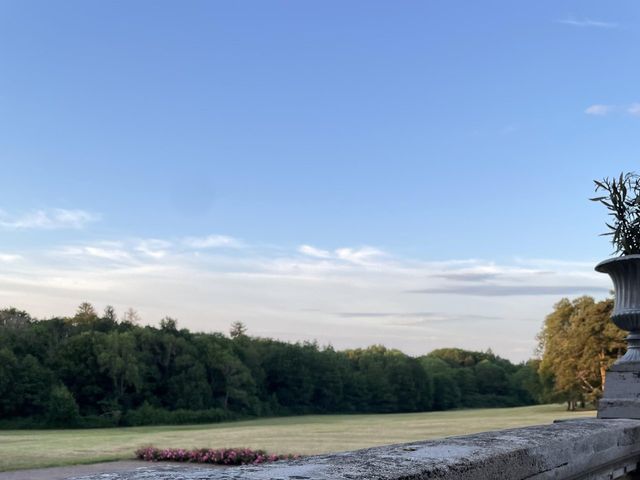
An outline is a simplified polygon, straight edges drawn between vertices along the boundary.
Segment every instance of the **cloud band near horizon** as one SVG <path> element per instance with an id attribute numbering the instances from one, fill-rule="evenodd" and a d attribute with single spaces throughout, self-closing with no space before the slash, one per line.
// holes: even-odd
<path id="1" fill-rule="evenodd" d="M 361 347 L 377 342 L 418 355 L 436 348 L 451 346 L 480 350 L 489 348 L 517 362 L 532 356 L 536 334 L 546 314 L 561 297 L 591 294 L 604 298 L 610 289 L 608 278 L 593 271 L 589 261 L 576 263 L 535 259 L 515 259 L 507 264 L 471 258 L 434 261 L 402 258 L 372 246 L 323 248 L 306 244 L 293 249 L 260 247 L 228 235 L 213 234 L 202 237 L 187 236 L 167 239 L 132 239 L 58 245 L 33 250 L 0 252 L 0 304 L 26 309 L 38 317 L 72 314 L 77 304 L 88 300 L 100 308 L 109 303 L 123 313 L 129 306 L 139 310 L 145 322 L 154 324 L 166 314 L 179 319 L 182 325 L 196 331 L 225 331 L 232 321 L 246 322 L 252 334 L 294 341 L 315 340 L 341 348 Z"/>

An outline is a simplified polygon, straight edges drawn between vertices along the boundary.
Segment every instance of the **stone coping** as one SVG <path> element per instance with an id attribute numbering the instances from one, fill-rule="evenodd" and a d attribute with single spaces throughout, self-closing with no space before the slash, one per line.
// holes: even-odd
<path id="1" fill-rule="evenodd" d="M 302 459 L 257 466 L 230 467 L 218 469 L 165 467 L 160 462 L 134 471 L 79 477 L 75 480 L 326 480 L 378 479 L 383 480 L 480 480 L 613 479 L 622 477 L 627 472 L 635 469 L 640 458 L 640 420 L 614 419 L 580 419 L 546 425 L 480 433 L 472 435 L 370 448 L 356 451 L 307 457 Z"/>

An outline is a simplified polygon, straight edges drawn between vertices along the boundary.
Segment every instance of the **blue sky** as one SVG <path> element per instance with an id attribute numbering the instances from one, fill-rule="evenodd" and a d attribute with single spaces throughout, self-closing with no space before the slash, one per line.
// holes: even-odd
<path id="1" fill-rule="evenodd" d="M 0 198 L 0 302 L 27 308 L 39 315 L 70 313 L 81 300 L 139 309 L 145 322 L 154 323 L 167 313 L 193 329 L 222 330 L 233 320 L 244 320 L 254 333 L 292 340 L 312 338 L 341 347 L 385 343 L 415 354 L 440 346 L 489 347 L 515 360 L 528 357 L 545 313 L 562 295 L 607 294 L 608 280 L 590 272 L 592 265 L 612 252 L 601 233 L 606 213 L 589 201 L 593 179 L 637 168 L 640 118 L 640 67 L 636 65 L 640 9 L 636 2 L 417 2 L 276 2 L 84 2 L 4 1 L 0 2 L 0 157 L 3 189 Z"/>

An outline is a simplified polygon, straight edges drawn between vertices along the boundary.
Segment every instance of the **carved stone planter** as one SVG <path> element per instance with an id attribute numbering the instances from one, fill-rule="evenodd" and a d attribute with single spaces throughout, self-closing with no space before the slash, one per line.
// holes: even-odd
<path id="1" fill-rule="evenodd" d="M 598 405 L 598 418 L 631 418 L 640 419 L 640 255 L 628 255 L 606 260 L 596 266 L 596 271 L 609 274 L 613 282 L 615 294 L 614 307 L 612 315 L 612 320 L 616 326 L 630 333 L 626 338 L 628 346 L 627 352 L 607 371 L 604 394 Z"/>
<path id="2" fill-rule="evenodd" d="M 613 282 L 615 294 L 614 309 L 612 316 L 612 320 L 617 327 L 630 332 L 626 339 L 628 344 L 627 353 L 615 363 L 640 362 L 640 255 L 629 255 L 603 261 L 595 267 L 596 271 L 609 274 Z"/>

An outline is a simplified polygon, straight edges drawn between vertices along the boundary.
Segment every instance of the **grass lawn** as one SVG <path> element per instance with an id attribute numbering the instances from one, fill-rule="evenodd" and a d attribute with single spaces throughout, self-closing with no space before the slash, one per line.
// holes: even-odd
<path id="1" fill-rule="evenodd" d="M 241 447 L 260 448 L 276 453 L 313 454 L 349 450 L 379 445 L 466 434 L 482 431 L 548 423 L 559 418 L 593 417 L 594 411 L 567 413 L 562 405 L 544 405 L 529 407 L 465 410 L 404 414 L 350 415 L 315 415 L 254 420 L 204 425 L 73 430 L 16 430 L 0 431 L 0 471 L 84 463 L 132 458 L 134 450 L 140 446 L 153 445 L 160 447 Z"/>

